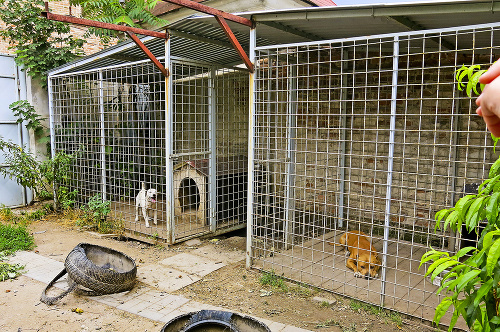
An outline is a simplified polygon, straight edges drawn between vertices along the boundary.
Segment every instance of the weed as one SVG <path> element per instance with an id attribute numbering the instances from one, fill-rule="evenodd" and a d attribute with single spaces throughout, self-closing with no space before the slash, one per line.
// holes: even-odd
<path id="1" fill-rule="evenodd" d="M 11 222 L 13 223 L 17 223 L 18 219 L 18 215 L 17 217 L 10 208 L 3 206 L 0 209 L 0 220 L 5 221 Z"/>
<path id="2" fill-rule="evenodd" d="M 337 321 L 333 319 L 330 319 L 324 322 L 318 323 L 316 326 L 316 328 L 325 328 L 333 326 L 341 326 L 340 322 L 337 322 Z"/>
<path id="3" fill-rule="evenodd" d="M 122 233 L 124 226 L 123 220 L 119 219 L 108 218 L 111 211 L 110 202 L 102 199 L 101 194 L 96 194 L 89 199 L 88 203 L 81 208 L 82 213 L 81 218 L 77 219 L 76 225 L 95 230 L 101 233 L 116 233 L 114 232 Z"/>
<path id="4" fill-rule="evenodd" d="M 327 301 L 323 301 L 320 303 L 320 307 L 324 308 L 328 308 L 330 307 L 330 303 Z"/>
<path id="5" fill-rule="evenodd" d="M 271 272 L 265 272 L 265 270 L 259 280 L 260 284 L 263 285 L 269 285 L 275 288 L 282 290 L 282 291 L 287 292 L 288 288 L 283 279 L 279 276 L 275 274 L 274 270 L 271 270 Z"/>
<path id="6" fill-rule="evenodd" d="M 402 318 L 398 313 L 387 310 L 380 307 L 355 300 L 351 300 L 350 304 L 350 308 L 355 311 L 358 311 L 362 310 L 369 314 L 377 316 L 381 318 L 385 318 L 385 322 L 388 323 L 390 320 L 398 326 L 402 326 Z"/>
<path id="7" fill-rule="evenodd" d="M 307 285 L 303 284 L 297 284 L 299 285 L 290 287 L 289 291 L 296 294 L 296 295 L 306 298 L 312 296 L 313 292 L 314 292 L 312 288 Z"/>

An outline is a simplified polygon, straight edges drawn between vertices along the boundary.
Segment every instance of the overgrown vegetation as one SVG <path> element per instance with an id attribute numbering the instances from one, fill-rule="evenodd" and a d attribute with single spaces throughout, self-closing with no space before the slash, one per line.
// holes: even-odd
<path id="1" fill-rule="evenodd" d="M 80 217 L 77 221 L 77 225 L 84 228 L 95 230 L 101 233 L 114 233 L 121 234 L 123 231 L 123 221 L 119 219 L 110 218 L 109 215 L 111 211 L 110 201 L 103 200 L 101 194 L 96 194 L 90 198 L 87 204 L 81 207 L 82 213 Z"/>
<path id="2" fill-rule="evenodd" d="M 82 47 L 84 43 L 84 39 L 74 38 L 70 32 L 70 26 L 66 23 L 59 22 L 48 20 L 40 16 L 44 4 L 44 0 L 36 0 L 32 1 L 24 0 L 0 0 L 0 18 L 6 25 L 5 29 L 0 30 L 0 37 L 8 40 L 11 44 L 9 48 L 14 50 L 16 64 L 23 67 L 31 77 L 39 78 L 43 87 L 47 87 L 47 71 L 64 64 L 72 60 L 77 56 L 83 54 Z"/>
<path id="3" fill-rule="evenodd" d="M 500 317 L 499 312 L 500 296 L 499 292 L 500 286 L 500 218 L 499 214 L 500 194 L 500 157 L 490 168 L 488 179 L 479 186 L 477 194 L 466 195 L 456 202 L 454 207 L 437 212 L 435 216 L 436 222 L 436 230 L 441 229 L 441 224 L 445 232 L 449 227 L 455 232 L 462 233 L 462 225 L 466 228 L 468 232 L 474 232 L 480 236 L 477 247 L 464 247 L 454 255 L 441 251 L 432 249 L 422 256 L 421 265 L 431 263 L 426 272 L 426 276 L 430 275 L 432 280 L 441 275 L 440 287 L 436 293 L 446 292 L 446 296 L 436 308 L 434 322 L 437 324 L 453 305 L 453 313 L 448 331 L 452 330 L 460 315 L 464 318 L 469 328 L 475 331 L 487 332 L 500 330 Z M 479 94 L 482 86 L 477 87 L 479 77 L 483 72 L 479 66 L 464 66 L 457 71 L 456 77 L 460 91 L 466 86 L 466 92 L 470 97 L 473 92 Z M 487 226 L 480 232 L 479 221 L 487 221 Z M 467 85 L 462 81 L 468 79 Z M 493 137 L 496 146 L 497 139 Z"/>
<path id="4" fill-rule="evenodd" d="M 0 149 L 4 154 L 5 158 L 5 162 L 9 167 L 0 168 L 0 174 L 8 178 L 13 179 L 19 184 L 33 190 L 36 198 L 43 199 L 54 199 L 55 209 L 58 210 L 70 207 L 73 204 L 77 194 L 76 190 L 71 191 L 66 187 L 60 184 L 71 182 L 71 176 L 70 167 L 75 159 L 77 154 L 67 154 L 63 152 L 59 152 L 52 158 L 45 161 L 40 161 L 23 147 L 21 147 L 11 141 L 6 141 L 0 137 Z"/>

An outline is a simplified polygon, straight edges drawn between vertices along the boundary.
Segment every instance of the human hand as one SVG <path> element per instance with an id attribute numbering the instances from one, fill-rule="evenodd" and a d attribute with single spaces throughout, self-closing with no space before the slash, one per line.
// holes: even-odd
<path id="1" fill-rule="evenodd" d="M 486 84 L 480 96 L 476 99 L 476 103 L 479 107 L 476 111 L 477 114 L 482 117 L 491 133 L 496 137 L 500 137 L 500 66 L 500 62 L 495 62 L 479 79 L 480 83 Z"/>

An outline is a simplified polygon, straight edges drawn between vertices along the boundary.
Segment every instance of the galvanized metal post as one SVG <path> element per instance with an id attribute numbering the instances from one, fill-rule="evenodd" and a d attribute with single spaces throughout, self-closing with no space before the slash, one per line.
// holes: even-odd
<path id="1" fill-rule="evenodd" d="M 48 80 L 48 87 L 47 85 L 48 93 L 49 116 L 49 128 L 51 140 L 50 139 L 51 153 L 51 157 L 54 158 L 56 153 L 55 144 L 56 137 L 55 136 L 55 130 L 54 126 L 55 120 L 54 114 L 53 95 L 53 90 L 51 77 L 49 75 Z M 54 193 L 53 198 L 54 196 L 54 207 L 56 207 L 58 202 L 57 201 L 57 195 L 55 195 L 56 187 L 55 181 L 54 183 L 53 181 L 52 188 Z"/>
<path id="2" fill-rule="evenodd" d="M 287 167 L 285 187 L 285 214 L 284 218 L 285 226 L 285 240 L 284 245 L 287 250 L 294 241 L 295 213 L 295 199 L 294 195 L 295 183 L 295 172 L 296 134 L 297 99 L 297 67 L 287 67 L 288 71 L 287 74 L 288 78 L 287 85 L 288 96 L 287 119 L 286 125 L 287 129 Z"/>
<path id="3" fill-rule="evenodd" d="M 346 116 L 347 104 L 346 100 L 347 96 L 347 76 L 345 72 L 349 67 L 344 63 L 348 56 L 348 52 L 342 49 L 341 56 L 341 74 L 340 78 L 341 82 L 340 99 L 340 134 L 339 141 L 340 139 L 339 169 L 340 167 L 339 173 L 340 180 L 339 189 L 338 207 L 337 218 L 337 225 L 340 229 L 343 227 L 344 213 L 345 184 L 345 172 L 346 148 L 347 114 Z"/>
<path id="4" fill-rule="evenodd" d="M 166 217 L 166 222 L 167 240 L 170 245 L 175 242 L 175 223 L 173 194 L 173 163 L 174 161 L 172 157 L 173 151 L 173 100 L 173 89 L 172 78 L 173 72 L 171 64 L 171 39 L 167 38 L 165 42 L 165 63 L 164 65 L 170 74 L 169 76 L 165 77 L 165 149 L 166 163 L 165 170 L 166 178 L 165 195 Z"/>
<path id="5" fill-rule="evenodd" d="M 210 232 L 216 232 L 217 198 L 217 153 L 216 149 L 217 127 L 216 119 L 217 120 L 216 94 L 215 85 L 216 73 L 214 68 L 212 68 L 210 74 L 208 81 L 208 96 L 209 100 L 208 104 L 209 120 L 209 152 L 210 150 L 209 159 L 209 195 L 210 199 L 209 206 L 209 214 Z"/>
<path id="6" fill-rule="evenodd" d="M 255 70 L 250 72 L 249 73 L 249 123 L 248 128 L 249 132 L 248 141 L 248 156 L 247 201 L 247 232 L 246 255 L 246 268 L 249 269 L 252 265 L 252 252 L 253 230 L 253 191 L 255 178 L 254 174 L 255 152 L 255 131 L 256 121 L 255 92 L 256 88 L 255 75 Z M 250 31 L 250 48 L 249 57 L 251 62 L 255 65 L 256 30 L 254 27 Z"/>
<path id="7" fill-rule="evenodd" d="M 100 122 L 101 126 L 100 131 L 101 163 L 101 186 L 102 200 L 105 201 L 107 200 L 106 189 L 106 185 L 107 181 L 106 176 L 106 158 L 105 133 L 104 96 L 104 92 L 103 75 L 102 70 L 99 70 L 99 102 L 100 118 Z"/>
<path id="8" fill-rule="evenodd" d="M 397 91 L 399 63 L 399 36 L 395 36 L 393 44 L 393 59 L 392 78 L 391 101 L 390 131 L 389 134 L 389 145 L 387 173 L 386 188 L 386 202 L 385 209 L 384 232 L 383 248 L 382 255 L 381 280 L 381 306 L 384 308 L 386 280 L 386 271 L 388 248 L 389 232 L 390 228 L 391 212 L 392 186 L 394 155 L 395 137 L 397 106 Z"/>

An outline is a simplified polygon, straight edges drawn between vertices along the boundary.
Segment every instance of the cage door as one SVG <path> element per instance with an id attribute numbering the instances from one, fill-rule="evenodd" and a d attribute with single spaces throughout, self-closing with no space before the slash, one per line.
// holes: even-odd
<path id="1" fill-rule="evenodd" d="M 170 159 L 172 164 L 173 194 L 173 216 L 172 241 L 176 242 L 205 233 L 215 230 L 214 210 L 213 206 L 215 201 L 213 186 L 215 174 L 214 119 L 212 69 L 207 66 L 177 61 L 173 61 L 172 66 L 172 133 L 173 153 Z"/>

